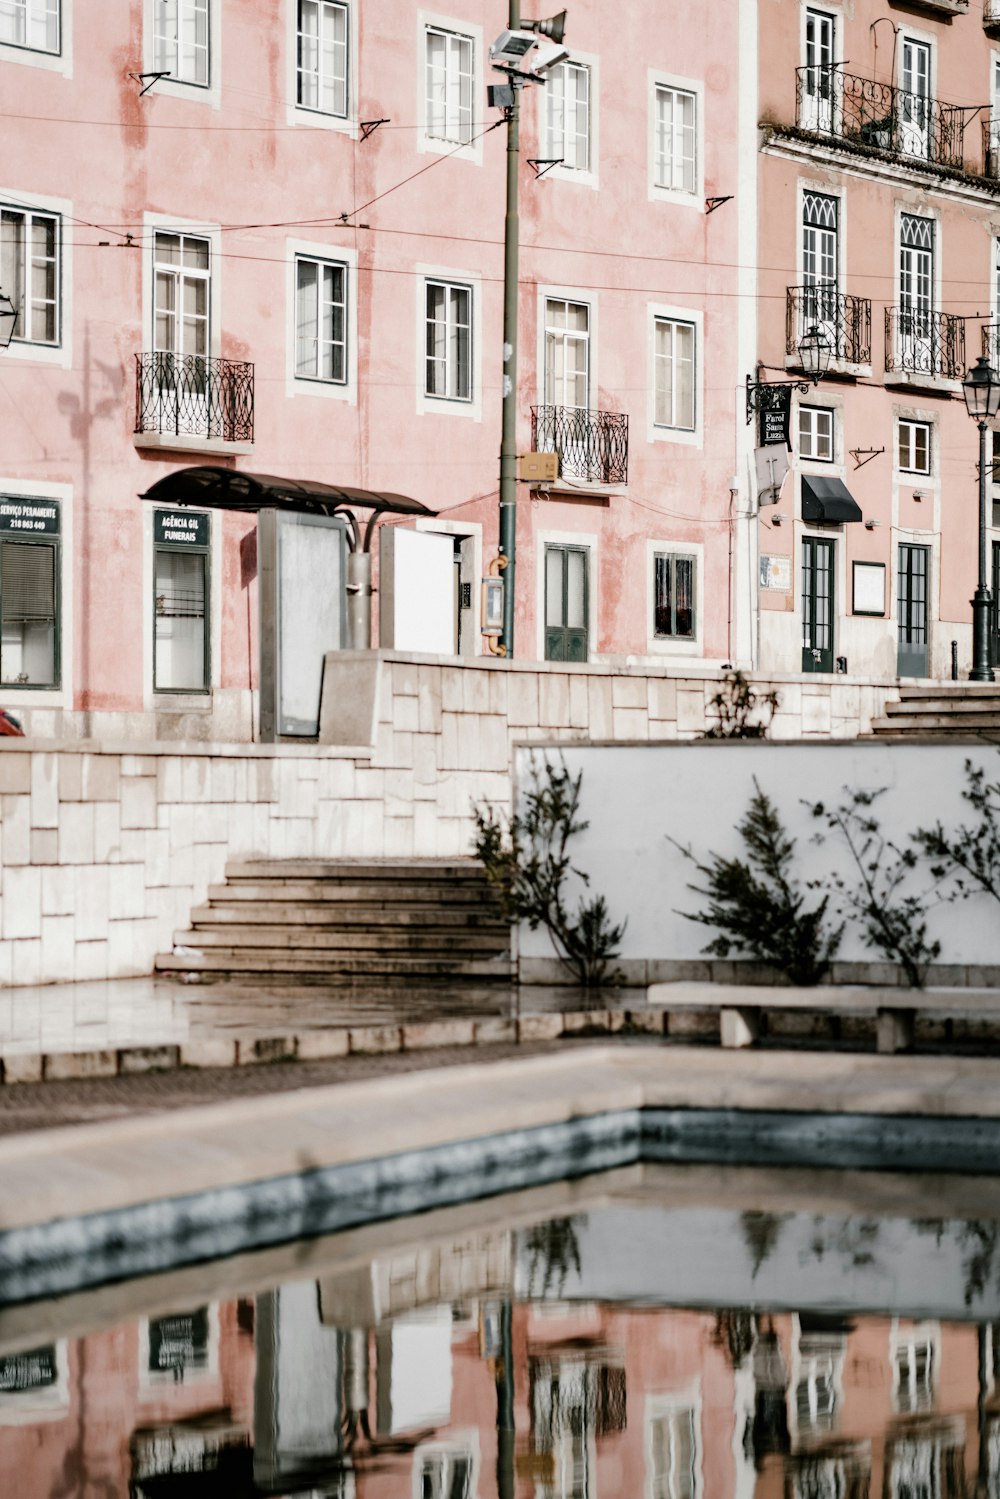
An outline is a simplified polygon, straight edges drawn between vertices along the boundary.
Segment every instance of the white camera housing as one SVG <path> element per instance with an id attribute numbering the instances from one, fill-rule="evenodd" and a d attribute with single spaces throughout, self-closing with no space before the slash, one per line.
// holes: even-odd
<path id="1" fill-rule="evenodd" d="M 538 80 L 550 69 L 568 58 L 570 52 L 561 44 L 553 42 L 540 43 L 535 32 L 519 30 L 505 30 L 489 48 L 490 61 L 493 67 Z"/>

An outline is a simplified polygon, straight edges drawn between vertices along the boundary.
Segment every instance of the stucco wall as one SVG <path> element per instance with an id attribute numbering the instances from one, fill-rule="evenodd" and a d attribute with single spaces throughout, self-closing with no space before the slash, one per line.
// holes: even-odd
<path id="1" fill-rule="evenodd" d="M 146 974 L 214 882 L 222 880 L 228 857 L 449 856 L 469 854 L 474 800 L 509 805 L 512 746 L 530 740 L 663 740 L 700 733 L 718 677 L 676 679 L 587 667 L 559 670 L 495 663 L 467 666 L 426 658 L 338 652 L 328 663 L 325 685 L 328 720 L 343 729 L 341 745 L 222 746 L 91 743 L 55 746 L 0 739 L 0 985 Z M 783 708 L 775 727 L 783 736 L 857 734 L 881 708 L 885 689 L 844 680 L 833 685 L 790 681 L 780 684 Z"/>

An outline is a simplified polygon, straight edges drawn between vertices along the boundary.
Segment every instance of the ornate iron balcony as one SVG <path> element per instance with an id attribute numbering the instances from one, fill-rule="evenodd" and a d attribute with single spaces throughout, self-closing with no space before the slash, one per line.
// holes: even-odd
<path id="1" fill-rule="evenodd" d="M 531 408 L 532 422 L 532 449 L 536 452 L 555 452 L 559 455 L 561 472 L 564 476 L 606 484 L 626 484 L 628 468 L 628 415 L 560 406 L 545 405 Z"/>
<path id="2" fill-rule="evenodd" d="M 831 345 L 831 360 L 854 365 L 871 365 L 871 304 L 869 299 L 839 293 L 834 283 L 821 283 L 809 286 L 788 287 L 786 298 L 786 354 L 790 357 L 797 356 L 800 343 L 811 327 L 816 326 Z"/>
<path id="3" fill-rule="evenodd" d="M 965 326 L 963 317 L 907 306 L 885 308 L 885 366 L 887 372 L 907 373 L 962 380 L 966 372 L 965 343 Z"/>
<path id="4" fill-rule="evenodd" d="M 254 419 L 254 365 L 249 363 L 160 352 L 136 354 L 136 432 L 218 439 L 234 442 L 252 442 Z"/>
<path id="5" fill-rule="evenodd" d="M 1000 33 L 1000 0 L 983 0 L 983 27 L 991 36 Z"/>
<path id="6" fill-rule="evenodd" d="M 846 74 L 835 66 L 797 68 L 796 102 L 796 123 L 800 129 L 837 138 L 854 146 L 963 169 L 964 108 L 948 105 L 895 86 Z"/>
<path id="7" fill-rule="evenodd" d="M 982 353 L 988 360 L 994 370 L 1000 369 L 1000 323 L 991 323 L 983 326 L 981 331 Z"/>

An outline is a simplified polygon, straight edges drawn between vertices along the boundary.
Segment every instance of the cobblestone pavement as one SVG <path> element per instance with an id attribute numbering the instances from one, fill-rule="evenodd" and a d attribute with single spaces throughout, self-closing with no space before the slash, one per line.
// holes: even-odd
<path id="1" fill-rule="evenodd" d="M 0 1136 L 211 1104 L 235 1098 L 272 1094 L 439 1068 L 527 1057 L 594 1042 L 567 1039 L 553 1042 L 477 1046 L 474 1053 L 467 1047 L 443 1048 L 430 1051 L 367 1056 L 357 1055 L 324 1062 L 288 1062 L 222 1069 L 196 1069 L 72 1081 L 14 1085 L 0 1089 Z"/>

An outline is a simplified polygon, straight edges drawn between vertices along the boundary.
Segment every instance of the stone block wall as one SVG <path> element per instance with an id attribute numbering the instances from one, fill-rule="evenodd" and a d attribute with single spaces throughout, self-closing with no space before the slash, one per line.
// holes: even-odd
<path id="1" fill-rule="evenodd" d="M 474 801 L 510 806 L 512 746 L 555 739 L 627 742 L 693 737 L 705 729 L 705 703 L 717 689 L 718 675 L 672 679 L 636 669 L 564 668 L 487 662 L 471 664 L 371 653 L 329 657 L 324 683 L 324 736 L 328 743 L 233 746 L 0 740 L 0 987 L 146 974 L 213 883 L 222 882 L 227 859 L 244 857 L 457 856 L 469 854 Z M 782 707 L 773 732 L 785 738 L 855 736 L 864 730 L 893 688 L 848 682 L 781 682 Z"/>

